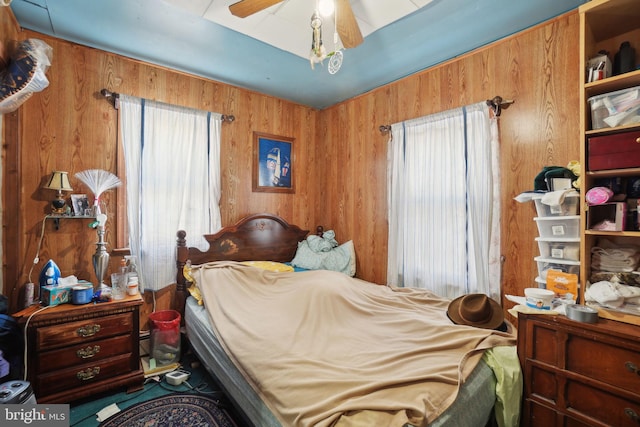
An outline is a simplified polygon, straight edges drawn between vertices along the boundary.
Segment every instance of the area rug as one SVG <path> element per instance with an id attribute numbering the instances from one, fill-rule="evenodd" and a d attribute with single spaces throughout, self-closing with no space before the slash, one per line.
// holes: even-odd
<path id="1" fill-rule="evenodd" d="M 136 404 L 112 416 L 99 425 L 103 427 L 187 427 L 238 427 L 219 404 L 217 400 L 201 395 L 185 394 L 170 394 Z"/>

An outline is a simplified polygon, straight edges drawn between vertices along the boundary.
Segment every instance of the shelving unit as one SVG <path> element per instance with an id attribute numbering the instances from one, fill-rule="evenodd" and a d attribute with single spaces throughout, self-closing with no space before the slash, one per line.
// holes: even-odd
<path id="1" fill-rule="evenodd" d="M 46 215 L 45 219 L 49 220 L 49 219 L 54 221 L 54 226 L 57 231 L 59 228 L 59 224 L 61 219 L 92 219 L 96 220 L 95 216 L 88 216 L 84 215 L 80 216 L 62 215 L 55 215 L 51 214 L 53 215 Z"/>
<path id="2" fill-rule="evenodd" d="M 640 419 L 640 379 L 636 363 L 640 354 L 640 316 L 601 309 L 599 317 L 609 317 L 592 324 L 571 320 L 564 316 L 544 316 L 520 313 L 518 317 L 518 353 L 524 376 L 523 400 L 521 426 L 637 426 Z M 612 60 L 623 41 L 629 41 L 636 49 L 636 63 L 640 62 L 640 2 L 636 0 L 591 0 L 580 7 L 580 117 L 581 143 L 580 154 L 581 166 L 580 207 L 580 302 L 584 302 L 584 293 L 592 274 L 591 250 L 601 238 L 607 238 L 617 245 L 633 244 L 640 245 L 640 231 L 600 231 L 589 229 L 590 208 L 585 201 L 587 191 L 595 186 L 598 179 L 640 177 L 640 123 L 630 125 L 606 128 L 606 122 L 597 122 L 593 127 L 589 98 L 633 87 L 640 86 L 640 74 L 638 70 L 588 83 L 585 64 L 603 50 L 608 51 Z M 631 166 L 618 169 L 604 169 L 612 165 Z M 592 141 L 593 137 L 607 137 L 606 141 Z M 613 114 L 606 104 L 603 114 Z M 598 154 L 599 143 L 603 143 L 604 149 Z M 621 135 L 624 143 L 616 142 Z M 602 221 L 602 217 L 598 217 L 594 222 Z"/>
<path id="3" fill-rule="evenodd" d="M 622 42 L 629 41 L 636 50 L 636 64 L 640 50 L 640 5 L 637 0 L 594 0 L 580 6 L 580 64 L 586 64 L 589 59 L 596 56 L 602 50 L 609 52 L 609 56 L 612 61 Z M 596 181 L 601 178 L 617 178 L 640 177 L 640 161 L 636 167 L 604 170 L 590 170 L 588 146 L 590 138 L 601 136 L 629 135 L 630 132 L 640 132 L 640 123 L 622 126 L 593 129 L 589 98 L 621 90 L 640 86 L 640 70 L 633 71 L 586 84 L 587 72 L 585 67 L 581 67 L 580 78 L 580 128 L 582 137 L 581 152 L 581 171 L 582 183 L 580 192 L 581 200 L 585 200 L 586 192 L 595 185 Z M 621 245 L 632 243 L 640 245 L 640 231 L 600 231 L 589 229 L 589 206 L 583 202 L 580 214 L 581 219 L 580 278 L 581 289 L 585 290 L 591 276 L 591 250 L 597 243 L 599 238 L 607 238 Z M 640 157 L 640 141 L 638 141 L 638 152 Z"/>

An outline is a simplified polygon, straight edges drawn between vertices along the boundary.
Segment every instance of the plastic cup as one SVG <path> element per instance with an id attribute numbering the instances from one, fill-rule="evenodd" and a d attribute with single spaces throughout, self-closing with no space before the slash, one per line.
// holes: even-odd
<path id="1" fill-rule="evenodd" d="M 118 273 L 112 273 L 111 276 L 112 298 L 114 300 L 120 300 L 125 298 L 127 291 L 127 279 L 126 274 Z"/>

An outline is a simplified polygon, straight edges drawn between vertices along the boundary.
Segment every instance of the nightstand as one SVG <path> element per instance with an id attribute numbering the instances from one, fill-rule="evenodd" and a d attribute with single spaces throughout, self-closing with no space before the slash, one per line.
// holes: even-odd
<path id="1" fill-rule="evenodd" d="M 38 403 L 67 403 L 99 393 L 120 387 L 127 387 L 129 392 L 142 389 L 144 377 L 139 358 L 139 311 L 143 301 L 139 294 L 122 300 L 93 304 L 78 305 L 66 304 L 50 307 L 40 311 L 42 307 L 38 305 L 31 306 L 14 315 L 23 328 L 27 328 L 26 341 L 28 357 L 26 367 L 27 379 L 32 385 Z"/>

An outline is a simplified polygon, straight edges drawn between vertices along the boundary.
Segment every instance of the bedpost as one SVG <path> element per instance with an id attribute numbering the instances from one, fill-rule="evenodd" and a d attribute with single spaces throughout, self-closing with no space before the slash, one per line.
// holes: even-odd
<path id="1" fill-rule="evenodd" d="M 183 268 L 188 259 L 188 249 L 186 245 L 186 232 L 180 229 L 177 233 L 176 266 L 177 266 L 176 281 L 177 286 L 176 289 L 176 309 L 181 315 L 184 324 L 185 304 L 187 296 L 187 289 L 188 285 L 183 273 Z"/>
<path id="2" fill-rule="evenodd" d="M 186 246 L 186 232 L 183 230 L 179 230 L 177 233 L 177 249 L 176 256 L 177 274 L 176 278 L 177 288 L 178 291 L 186 291 L 186 280 L 183 274 L 183 268 L 188 258 L 188 250 Z"/>

